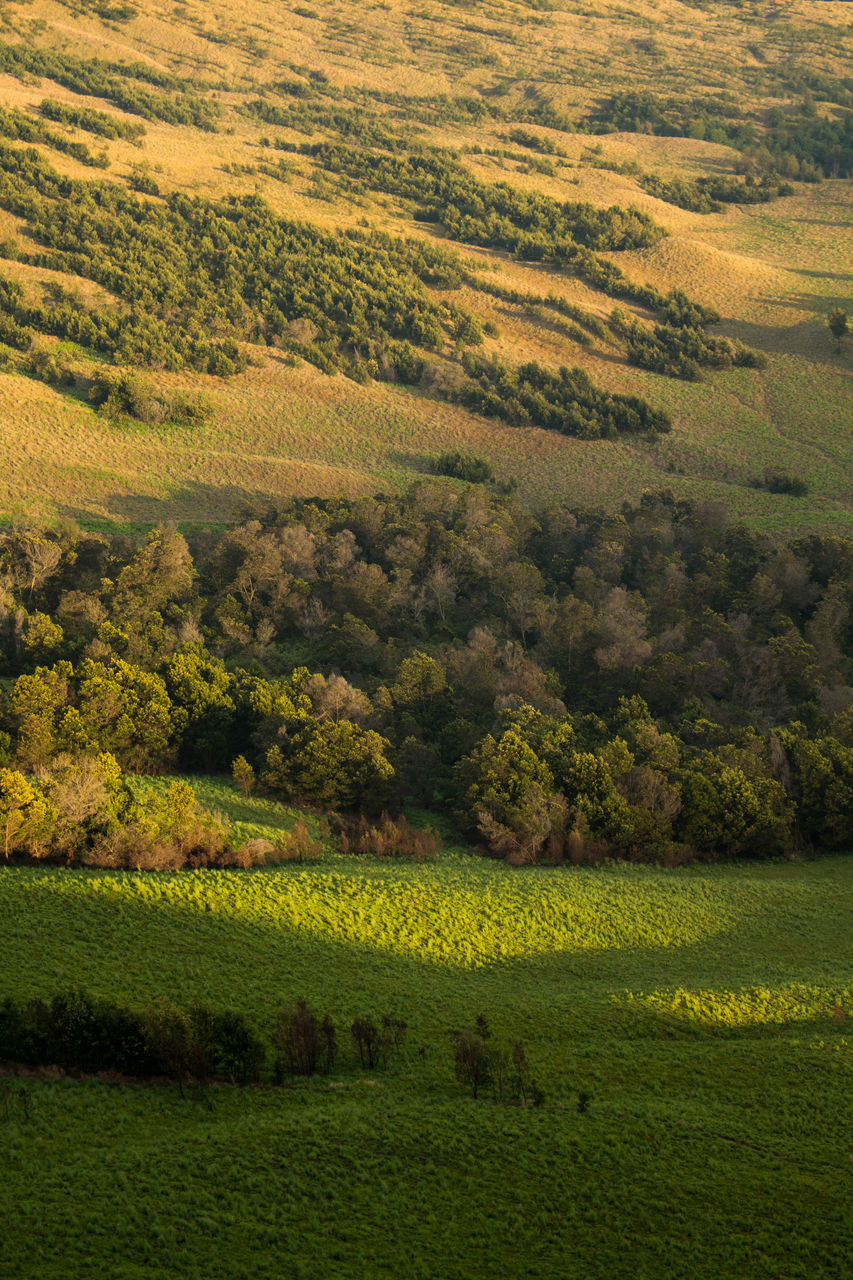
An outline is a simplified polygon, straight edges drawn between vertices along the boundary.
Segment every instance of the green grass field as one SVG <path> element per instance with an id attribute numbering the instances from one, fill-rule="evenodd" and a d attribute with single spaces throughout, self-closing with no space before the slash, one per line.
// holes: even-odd
<path id="1" fill-rule="evenodd" d="M 266 1035 L 277 1003 L 302 997 L 337 1020 L 343 1051 L 333 1075 L 281 1088 L 213 1089 L 210 1104 L 174 1088 L 64 1079 L 27 1081 L 32 1111 L 27 1122 L 14 1098 L 0 1120 L 5 1208 L 0 1273 L 17 1277 L 486 1277 L 764 1277 L 780 1280 L 843 1276 L 851 1247 L 849 1118 L 852 877 L 848 860 L 697 867 L 672 871 L 638 867 L 512 869 L 451 850 L 423 866 L 325 856 L 319 862 L 248 873 L 203 872 L 166 875 L 10 868 L 0 870 L 1 991 L 24 997 L 49 994 L 72 983 L 139 1008 L 161 995 L 242 1009 Z M 454 1078 L 450 1032 L 472 1022 L 482 1012 L 504 1043 L 521 1037 L 546 1099 L 540 1108 L 473 1099 Z M 386 1011 L 407 1019 L 408 1043 L 387 1069 L 369 1075 L 357 1068 L 345 1029 L 355 1015 Z M 242 802 L 220 784 L 208 794 L 254 831 L 293 820 L 270 802 Z M 588 1112 L 578 1112 L 578 1093 L 592 1095 Z"/>

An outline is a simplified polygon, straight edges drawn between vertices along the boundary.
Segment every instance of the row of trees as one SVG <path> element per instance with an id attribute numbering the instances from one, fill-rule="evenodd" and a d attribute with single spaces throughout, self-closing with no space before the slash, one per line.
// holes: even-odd
<path id="1" fill-rule="evenodd" d="M 93 154 L 85 143 L 73 140 L 66 135 L 51 128 L 41 120 L 34 118 L 17 108 L 0 108 L 0 136 L 30 144 L 39 144 L 68 155 L 84 165 L 102 168 L 108 167 L 109 161 L 105 152 Z"/>
<path id="2" fill-rule="evenodd" d="M 78 94 L 105 99 L 129 114 L 173 124 L 189 124 L 208 132 L 217 130 L 218 107 L 208 96 L 203 97 L 198 93 L 204 86 L 196 82 L 196 92 L 187 92 L 185 81 L 148 63 L 109 63 L 100 59 L 85 59 L 64 51 L 36 47 L 26 44 L 11 44 L 0 42 L 0 71 L 20 79 L 49 79 Z"/>
<path id="3" fill-rule="evenodd" d="M 629 363 L 670 376 L 695 381 L 699 379 L 702 366 L 720 369 L 735 367 L 760 368 L 766 364 L 765 357 L 747 347 L 737 339 L 710 336 L 702 327 L 689 326 L 657 325 L 652 329 L 627 316 L 618 308 L 612 313 L 611 324 L 614 330 L 625 337 Z"/>
<path id="4" fill-rule="evenodd" d="M 31 1066 L 58 1066 L 71 1072 L 114 1072 L 133 1077 L 166 1077 L 176 1081 L 182 1090 L 189 1079 L 202 1084 L 217 1078 L 243 1085 L 258 1079 L 267 1055 L 264 1043 L 242 1014 L 233 1010 L 217 1011 L 198 1004 L 187 1010 L 164 998 L 141 1013 L 104 999 L 95 999 L 79 989 L 55 995 L 49 1002 L 41 999 L 19 1002 L 8 996 L 0 1004 L 0 1061 Z"/>
<path id="5" fill-rule="evenodd" d="M 44 99 L 38 106 L 39 113 L 48 120 L 63 124 L 109 139 L 121 138 L 138 145 L 146 133 L 145 126 L 137 121 L 126 121 L 117 116 L 93 109 L 60 102 L 54 99 Z"/>
<path id="6" fill-rule="evenodd" d="M 766 203 L 776 198 L 793 194 L 794 189 L 792 185 L 766 175 L 759 181 L 754 181 L 750 174 L 743 178 L 727 175 L 717 175 L 692 179 L 678 178 L 666 179 L 658 175 L 645 174 L 638 178 L 639 184 L 647 193 L 676 206 L 693 212 L 706 213 L 721 212 L 727 203 L 747 204 Z"/>
<path id="7" fill-rule="evenodd" d="M 104 999 L 95 999 L 82 990 L 68 990 L 46 1000 L 17 1001 L 9 996 L 0 1001 L 0 1064 L 59 1067 L 73 1073 L 117 1073 L 134 1078 L 166 1078 L 178 1084 L 182 1095 L 186 1084 L 204 1087 L 215 1080 L 243 1086 L 261 1080 L 267 1067 L 272 1083 L 281 1084 L 289 1077 L 311 1077 L 319 1072 L 328 1075 L 342 1062 L 343 1048 L 336 1025 L 327 1013 L 320 1017 L 303 998 L 277 1008 L 267 1042 L 240 1012 L 195 1004 L 186 1010 L 165 997 L 140 1012 Z M 455 1076 L 476 1098 L 490 1085 L 494 1099 L 541 1104 L 544 1096 L 535 1081 L 522 1043 L 516 1040 L 510 1052 L 493 1041 L 486 1019 L 480 1014 L 474 1026 L 452 1034 Z M 394 1013 L 377 1017 L 368 1014 L 355 1017 L 348 1030 L 352 1050 L 346 1063 L 372 1071 L 385 1068 L 406 1044 L 407 1022 Z"/>

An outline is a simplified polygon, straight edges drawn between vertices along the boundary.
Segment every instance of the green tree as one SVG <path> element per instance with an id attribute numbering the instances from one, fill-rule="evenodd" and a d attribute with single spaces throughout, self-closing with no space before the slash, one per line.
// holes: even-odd
<path id="1" fill-rule="evenodd" d="M 86 659 L 78 668 L 77 710 L 87 735 L 103 750 L 111 752 L 125 767 L 137 772 L 159 772 L 173 762 L 172 740 L 174 731 L 173 710 L 164 679 L 117 656 L 103 662 Z"/>
<path id="2" fill-rule="evenodd" d="M 380 811 L 388 801 L 394 772 L 390 757 L 392 750 L 390 742 L 373 730 L 365 730 L 347 720 L 325 720 L 319 723 L 304 723 L 287 743 L 284 751 L 275 746 L 267 755 L 267 781 L 295 798 L 303 797 L 316 804 L 334 808 L 362 808 Z"/>
<path id="3" fill-rule="evenodd" d="M 461 1083 L 471 1088 L 473 1099 L 477 1098 L 480 1090 L 491 1082 L 489 1050 L 483 1037 L 468 1027 L 456 1036 L 454 1051 L 454 1066 L 456 1079 Z"/>
<path id="4" fill-rule="evenodd" d="M 166 997 L 145 1010 L 143 1023 L 146 1044 L 165 1074 L 177 1080 L 182 1098 L 184 1084 L 194 1062 L 195 1034 L 190 1016 Z"/>
<path id="5" fill-rule="evenodd" d="M 222 661 L 213 657 L 200 647 L 176 652 L 164 668 L 164 677 L 173 709 L 171 718 L 179 736 L 179 759 L 186 768 L 201 768 L 207 771 L 227 768 L 230 763 L 235 714 L 234 679 L 226 670 Z"/>
<path id="6" fill-rule="evenodd" d="M 252 766 L 241 754 L 232 763 L 232 779 L 245 798 L 249 796 L 255 785 L 255 772 Z"/>
<path id="7" fill-rule="evenodd" d="M 11 853 L 27 846 L 33 852 L 43 850 L 53 833 L 55 814 L 51 806 L 39 788 L 34 785 L 19 771 L 3 768 L 0 772 L 0 835 L 3 841 L 4 855 L 7 862 Z"/>
<path id="8" fill-rule="evenodd" d="M 58 728 L 61 715 L 69 701 L 72 668 L 70 663 L 62 661 L 49 668 L 39 666 L 32 674 L 19 676 L 12 690 L 11 701 L 12 722 L 18 734 L 17 751 L 19 760 L 28 768 L 36 768 L 47 763 L 59 747 Z"/>

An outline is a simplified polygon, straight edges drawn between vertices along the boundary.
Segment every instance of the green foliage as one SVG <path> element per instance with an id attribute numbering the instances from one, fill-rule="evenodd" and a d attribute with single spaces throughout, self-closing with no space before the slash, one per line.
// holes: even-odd
<path id="1" fill-rule="evenodd" d="M 828 313 L 827 320 L 827 324 L 834 339 L 835 339 L 838 352 L 841 348 L 841 340 L 848 331 L 848 320 L 847 313 L 840 308 L 834 308 Z"/>
<path id="2" fill-rule="evenodd" d="M 452 239 L 512 249 L 520 257 L 531 260 L 571 257 L 576 245 L 590 249 L 616 251 L 652 245 L 664 234 L 649 217 L 637 211 L 613 207 L 602 211 L 587 203 L 558 201 L 540 194 L 520 192 L 506 183 L 487 184 L 474 177 L 451 153 L 438 151 L 377 156 L 365 151 L 319 144 L 305 150 L 320 159 L 325 170 L 364 182 L 372 188 L 418 202 L 422 220 L 441 223 Z"/>
<path id="3" fill-rule="evenodd" d="M 472 455 L 454 452 L 440 455 L 435 461 L 434 466 L 435 473 L 464 481 L 468 483 L 488 483 L 493 477 L 492 469 L 485 461 Z"/>
<path id="4" fill-rule="evenodd" d="M 189 124 L 208 132 L 216 131 L 217 106 L 209 99 L 185 92 L 185 84 L 181 78 L 142 62 L 111 64 L 99 59 L 83 59 L 67 53 L 20 44 L 12 45 L 0 43 L 0 71 L 19 78 L 31 76 L 52 80 L 75 93 L 103 98 L 130 114 L 174 124 Z M 176 91 L 173 96 L 143 88 L 143 84 L 162 90 Z"/>
<path id="5" fill-rule="evenodd" d="M 32 144 L 38 143 L 49 147 L 54 150 L 67 154 L 84 165 L 102 168 L 106 168 L 109 162 L 104 154 L 93 155 L 86 144 L 72 140 L 65 135 L 49 128 L 40 121 L 29 116 L 24 112 L 16 108 L 6 109 L 0 107 L 0 136 Z"/>
<path id="6" fill-rule="evenodd" d="M 732 146 L 752 157 L 766 170 L 809 181 L 825 176 L 848 177 L 853 173 L 853 111 L 847 110 L 834 117 L 823 117 L 805 107 L 772 108 L 760 128 L 745 116 L 741 109 L 728 100 L 667 98 L 648 90 L 626 90 L 611 96 L 588 126 L 594 132 L 622 131 L 697 138 Z"/>
<path id="7" fill-rule="evenodd" d="M 787 472 L 781 470 L 766 473 L 764 477 L 750 481 L 754 487 L 765 489 L 769 492 L 797 497 L 805 497 L 809 492 L 809 482 L 801 476 L 794 476 Z"/>
<path id="8" fill-rule="evenodd" d="M 467 354 L 462 362 L 469 381 L 458 388 L 451 388 L 446 395 L 475 412 L 505 420 L 515 426 L 537 426 L 581 439 L 612 438 L 619 434 L 662 433 L 670 429 L 669 419 L 663 411 L 655 410 L 639 397 L 608 393 L 596 387 L 583 369 L 562 367 L 555 374 L 532 361 L 512 371 L 495 359 L 487 361 Z"/>
<path id="9" fill-rule="evenodd" d="M 702 327 L 683 323 L 679 325 L 668 324 L 656 325 L 653 330 L 633 319 L 629 320 L 617 308 L 610 319 L 613 328 L 625 337 L 629 363 L 660 373 L 694 382 L 700 377 L 700 367 L 721 369 L 735 367 L 760 368 L 765 364 L 764 357 L 752 350 L 736 339 L 709 336 Z"/>
<path id="10" fill-rule="evenodd" d="M 146 134 L 145 126 L 137 122 L 124 121 L 119 117 L 89 108 L 79 107 L 52 99 L 44 99 L 39 105 L 38 110 L 46 119 L 71 126 L 107 139 L 121 139 L 136 143 Z"/>
<path id="11" fill-rule="evenodd" d="M 446 335 L 476 340 L 471 320 L 451 305 L 433 303 L 425 287 L 456 268 L 444 253 L 421 242 L 398 240 L 386 235 L 330 234 L 278 218 L 257 196 L 221 204 L 176 194 L 160 206 L 138 200 L 118 185 L 93 186 L 61 178 L 34 153 L 0 149 L 0 204 L 38 222 L 40 237 L 49 251 L 31 255 L 29 261 L 82 274 L 109 289 L 131 310 L 127 320 L 112 311 L 90 311 L 67 299 L 51 309 L 27 306 L 14 286 L 5 286 L 4 308 L 18 329 L 30 327 L 69 338 L 112 355 L 119 363 L 191 367 L 221 376 L 232 374 L 247 363 L 235 340 L 269 342 L 288 347 L 330 371 L 339 368 L 372 376 L 418 377 L 412 346 L 442 347 Z"/>
<path id="12" fill-rule="evenodd" d="M 147 424 L 161 424 L 168 421 L 180 426 L 189 427 L 202 425 L 210 418 L 210 408 L 202 398 L 185 395 L 169 395 L 159 391 L 147 379 L 136 373 L 124 373 L 104 367 L 96 371 L 88 395 L 90 402 L 98 406 L 106 417 L 113 419 L 125 414 Z"/>
<path id="13" fill-rule="evenodd" d="M 746 204 L 766 203 L 776 198 L 793 194 L 793 187 L 788 183 L 773 180 L 766 177 L 758 184 L 749 177 L 742 179 L 720 175 L 689 180 L 681 178 L 665 179 L 657 175 L 644 175 L 638 180 L 642 189 L 653 196 L 687 210 L 702 213 L 720 212 L 727 203 Z"/>

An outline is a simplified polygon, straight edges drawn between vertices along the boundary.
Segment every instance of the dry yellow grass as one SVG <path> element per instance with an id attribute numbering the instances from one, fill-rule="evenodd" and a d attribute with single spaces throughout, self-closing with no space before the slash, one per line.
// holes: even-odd
<path id="1" fill-rule="evenodd" d="M 626 166 L 668 176 L 731 172 L 735 153 L 705 141 L 616 134 L 598 139 L 529 126 L 560 147 L 554 175 L 521 171 L 505 122 L 422 127 L 424 142 L 457 147 L 508 148 L 517 159 L 467 155 L 473 173 L 561 199 L 636 205 L 670 232 L 658 246 L 617 259 L 630 276 L 663 289 L 678 288 L 721 311 L 724 329 L 768 354 L 768 369 L 715 374 L 694 387 L 629 368 L 606 340 L 587 350 L 513 306 L 465 289 L 454 300 L 497 324 L 501 335 L 486 345 L 509 361 L 580 364 L 612 390 L 643 394 L 672 413 L 674 433 L 657 444 L 570 441 L 535 429 L 518 431 L 398 388 L 358 385 L 270 357 L 230 383 L 157 375 L 169 387 L 205 388 L 216 411 L 211 425 L 194 431 L 111 427 L 80 401 L 18 376 L 0 375 L 0 514 L 19 502 L 98 519 L 231 518 L 246 497 L 297 492 L 362 492 L 415 479 L 436 453 L 455 448 L 483 455 L 501 476 L 515 476 L 527 496 L 616 504 L 647 487 L 669 486 L 685 494 L 721 497 L 759 524 L 850 528 L 853 406 L 850 353 L 836 357 L 824 320 L 831 305 L 849 305 L 853 248 L 852 183 L 831 182 L 773 203 L 701 217 L 645 195 Z M 507 104 L 535 95 L 576 118 L 620 85 L 693 95 L 728 93 L 743 99 L 762 61 L 784 58 L 795 25 L 801 66 L 844 75 L 853 46 L 847 5 L 797 0 L 783 11 L 761 2 L 747 12 L 723 2 L 697 8 L 669 0 L 643 0 L 636 9 L 603 0 L 582 11 L 526 11 L 509 2 L 459 8 L 427 0 L 397 0 L 357 6 L 314 0 L 321 21 L 268 0 L 150 1 L 129 22 L 106 23 L 68 3 L 6 4 L 2 39 L 21 37 L 78 55 L 137 61 L 219 85 L 223 130 L 213 135 L 147 120 L 143 147 L 110 140 L 108 180 L 120 180 L 145 161 L 162 188 L 213 197 L 259 190 L 277 212 L 330 229 L 358 225 L 429 238 L 436 234 L 385 197 L 343 198 L 331 188 L 318 200 L 309 159 L 296 160 L 287 181 L 224 169 L 278 159 L 258 142 L 273 130 L 239 113 L 244 97 L 283 78 L 318 70 L 345 94 L 365 88 L 414 96 L 494 94 Z M 605 318 L 613 302 L 580 281 L 497 254 L 462 247 L 463 256 L 504 286 L 538 295 L 553 292 Z M 754 491 L 745 483 L 780 458 L 812 480 L 813 497 L 806 506 Z M 30 108 L 46 96 L 120 114 L 102 100 L 82 98 L 50 82 L 27 85 L 4 75 L 0 80 L 2 102 Z M 36 291 L 55 274 L 6 262 L 0 269 Z M 69 175 L 91 178 L 93 172 L 51 151 L 51 163 Z M 20 235 L 21 223 L 0 211 L 0 240 Z M 102 290 L 68 279 L 91 301 L 105 301 Z"/>

